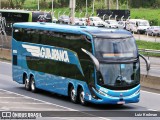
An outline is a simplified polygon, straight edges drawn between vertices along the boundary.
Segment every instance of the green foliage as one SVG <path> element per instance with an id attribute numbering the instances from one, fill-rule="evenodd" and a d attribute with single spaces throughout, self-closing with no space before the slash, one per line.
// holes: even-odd
<path id="1" fill-rule="evenodd" d="M 151 49 L 160 50 L 160 43 L 156 42 L 149 42 L 138 40 L 136 42 L 138 46 L 138 48 L 149 49 Z"/>
<path id="2" fill-rule="evenodd" d="M 136 18 L 145 19 L 149 20 L 151 25 L 160 25 L 160 9 L 159 10 L 160 6 L 160 0 L 119 0 L 120 9 L 126 9 L 127 7 L 127 2 L 128 2 L 130 6 L 129 7 L 131 11 L 131 18 Z M 31 9 L 35 10 L 39 7 L 38 6 L 37 4 L 38 0 L 2 0 L 2 6 L 6 8 L 6 7 L 19 8 Z M 54 0 L 53 7 L 56 11 L 55 15 L 57 18 L 59 9 L 61 12 L 60 14 L 64 13 L 64 11 L 67 16 L 69 12 L 69 1 L 71 0 Z M 86 0 L 76 0 L 76 16 L 79 17 L 79 13 L 82 11 L 81 17 L 85 16 L 86 6 Z M 51 11 L 52 5 L 52 0 L 39 0 L 40 2 L 40 10 L 46 10 Z M 94 15 L 96 15 L 96 10 L 99 9 L 106 9 L 107 7 L 107 0 L 95 0 L 94 6 L 95 4 L 95 10 Z M 93 2 L 94 0 L 87 0 L 88 4 L 88 13 L 90 16 L 92 12 Z M 112 9 L 116 9 L 116 0 L 110 0 L 110 8 Z M 133 8 L 135 7 L 139 8 L 137 9 Z M 157 9 L 154 9 L 152 8 L 157 8 Z M 145 7 L 143 8 L 140 7 Z"/>
<path id="3" fill-rule="evenodd" d="M 138 48 L 145 49 L 149 49 L 160 50 L 160 43 L 154 42 L 149 42 L 137 40 L 136 42 L 138 46 Z M 149 53 L 141 52 L 141 54 L 149 56 L 160 57 L 160 54 L 153 53 Z"/>
<path id="4" fill-rule="evenodd" d="M 131 15 L 131 18 L 136 18 L 136 19 L 140 18 L 141 19 L 145 19 L 149 20 L 151 25 L 160 25 L 160 9 L 151 9 L 147 8 L 149 9 L 145 8 L 147 9 L 143 8 L 138 8 L 140 9 L 131 9 L 131 13 L 130 11 Z"/>
<path id="5" fill-rule="evenodd" d="M 160 6 L 160 0 L 119 0 L 119 8 L 121 8 L 126 9 L 127 3 L 129 4 L 129 8 L 159 8 Z M 1 0 L 3 8 L 4 7 L 22 7 L 27 7 L 27 5 L 28 5 L 28 8 L 33 8 L 33 6 L 37 5 L 38 0 Z M 108 0 L 87 0 L 88 4 L 88 8 L 89 6 L 91 9 L 93 1 L 95 1 L 95 8 L 97 9 L 106 8 L 107 6 L 107 4 L 106 4 Z M 67 7 L 69 6 L 69 1 L 71 0 L 54 0 L 54 8 Z M 78 11 L 84 9 L 86 5 L 86 0 L 76 0 L 76 10 Z M 41 8 L 51 8 L 52 2 L 52 0 L 39 0 L 40 2 Z M 113 9 L 117 9 L 115 8 L 116 4 L 116 0 L 110 0 L 110 8 Z M 26 3 L 30 3 L 29 4 L 27 4 L 26 6 Z M 7 6 L 6 4 L 7 2 Z M 25 2 L 25 5 L 24 4 Z M 32 3 L 34 4 L 31 4 Z"/>
<path id="6" fill-rule="evenodd" d="M 54 7 L 55 8 L 64 7 L 68 7 L 69 5 L 69 1 L 71 0 L 54 0 L 54 5 L 53 3 Z M 50 8 L 52 3 L 53 2 L 50 2 Z"/>
<path id="7" fill-rule="evenodd" d="M 86 0 L 77 0 L 76 3 L 76 10 L 82 10 L 82 7 L 83 9 L 86 5 Z M 87 0 L 87 6 L 91 6 L 91 4 L 92 0 Z"/>
<path id="8" fill-rule="evenodd" d="M 156 8 L 160 7 L 160 0 L 130 0 L 130 7 L 135 8 L 141 8 L 139 7 L 146 8 Z"/>
<path id="9" fill-rule="evenodd" d="M 22 8 L 22 7 L 24 4 L 26 0 L 7 0 L 8 6 L 8 7 L 15 8 Z"/>
<path id="10" fill-rule="evenodd" d="M 60 16 L 61 15 L 65 12 L 65 15 L 69 15 L 70 13 L 70 9 L 68 8 L 56 8 L 58 9 L 53 9 L 55 10 L 54 15 L 57 19 L 58 17 L 58 12 Z"/>

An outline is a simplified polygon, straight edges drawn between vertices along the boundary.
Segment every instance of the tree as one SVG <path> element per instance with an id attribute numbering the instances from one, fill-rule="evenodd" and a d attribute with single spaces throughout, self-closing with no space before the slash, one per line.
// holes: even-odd
<path id="1" fill-rule="evenodd" d="M 14 5 L 13 0 L 8 0 L 9 4 L 9 7 L 14 8 Z"/>
<path id="2" fill-rule="evenodd" d="M 160 7 L 160 0 L 130 0 L 130 6 L 134 8 L 140 8 L 138 7 L 148 8 L 152 8 L 150 7 L 155 8 L 156 8 Z"/>
<path id="3" fill-rule="evenodd" d="M 25 0 L 8 0 L 10 8 L 11 7 L 12 8 L 17 7 L 21 8 L 24 4 Z"/>
<path id="4" fill-rule="evenodd" d="M 76 0 L 76 6 L 77 4 L 76 9 L 79 10 L 85 7 L 86 5 L 86 0 Z M 87 0 L 87 3 L 88 7 L 91 6 L 92 0 Z"/>
<path id="5" fill-rule="evenodd" d="M 20 7 L 21 8 L 24 4 L 25 0 L 15 0 L 16 6 L 16 7 Z"/>

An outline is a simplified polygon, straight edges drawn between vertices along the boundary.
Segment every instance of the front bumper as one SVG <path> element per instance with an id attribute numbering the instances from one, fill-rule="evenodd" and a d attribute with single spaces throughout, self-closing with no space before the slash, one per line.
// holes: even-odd
<path id="1" fill-rule="evenodd" d="M 115 95 L 114 97 L 114 92 L 113 90 L 113 94 L 112 96 L 107 94 L 104 92 L 98 91 L 94 89 L 94 91 L 96 95 L 98 98 L 98 99 L 93 98 L 89 101 L 96 104 L 124 104 L 131 103 L 135 103 L 139 102 L 140 94 L 140 85 L 139 85 L 134 88 L 133 89 L 122 92 L 123 91 L 116 91 L 116 94 L 120 94 L 121 95 L 119 96 Z M 127 96 L 122 96 L 121 94 L 127 94 L 127 92 L 133 93 Z"/>

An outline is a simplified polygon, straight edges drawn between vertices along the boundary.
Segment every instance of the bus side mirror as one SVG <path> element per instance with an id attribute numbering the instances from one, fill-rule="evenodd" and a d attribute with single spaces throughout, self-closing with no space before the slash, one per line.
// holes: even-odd
<path id="1" fill-rule="evenodd" d="M 146 70 L 149 71 L 150 69 L 150 61 L 145 58 L 142 54 L 139 54 L 140 57 L 143 58 L 146 63 Z"/>
<path id="2" fill-rule="evenodd" d="M 101 70 L 100 69 L 99 61 L 98 61 L 96 57 L 92 55 L 93 54 L 88 51 L 82 48 L 80 49 L 89 56 L 92 60 L 95 66 L 97 71 Z"/>

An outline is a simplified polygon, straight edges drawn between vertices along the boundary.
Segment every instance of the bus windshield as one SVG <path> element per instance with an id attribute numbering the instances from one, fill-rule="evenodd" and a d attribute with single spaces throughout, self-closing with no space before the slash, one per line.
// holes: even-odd
<path id="1" fill-rule="evenodd" d="M 137 49 L 134 38 L 113 39 L 112 39 L 96 38 L 94 39 L 95 45 L 95 52 L 96 56 L 99 61 L 100 65 L 100 69 L 99 74 L 101 75 L 97 75 L 97 83 L 102 86 L 105 87 L 113 89 L 129 89 L 134 87 L 138 84 L 139 84 L 140 77 L 139 72 L 140 68 L 139 63 L 137 59 Z"/>
<path id="2" fill-rule="evenodd" d="M 116 64 L 112 64 L 100 63 L 100 71 L 102 78 L 103 79 L 97 78 L 99 85 L 101 85 L 101 86 L 113 89 L 124 89 L 131 88 L 137 85 L 138 83 L 139 85 L 140 80 L 140 76 L 139 71 L 140 73 L 139 64 L 138 62 L 133 62 L 135 63 Z M 103 80 L 101 81 L 98 80 Z"/>
<path id="3" fill-rule="evenodd" d="M 95 47 L 95 51 L 96 57 L 100 60 L 118 60 L 123 59 L 127 60 L 125 59 L 137 58 L 137 49 L 134 38 L 132 37 L 130 38 L 114 39 L 97 38 L 94 39 Z"/>

